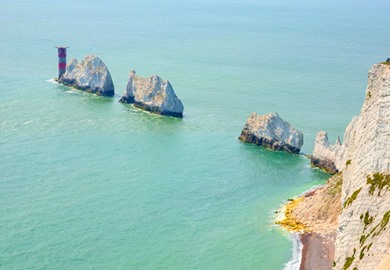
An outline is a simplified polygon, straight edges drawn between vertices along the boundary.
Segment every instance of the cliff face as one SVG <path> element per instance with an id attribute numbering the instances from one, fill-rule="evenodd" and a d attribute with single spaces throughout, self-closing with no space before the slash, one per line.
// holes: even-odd
<path id="1" fill-rule="evenodd" d="M 375 64 L 368 73 L 368 81 L 365 101 L 358 117 L 354 117 L 346 129 L 342 145 L 338 139 L 334 145 L 329 144 L 326 132 L 319 132 L 316 139 L 315 149 L 311 158 L 312 165 L 317 166 L 337 174 L 330 178 L 324 187 L 310 192 L 286 205 L 283 220 L 276 222 L 293 231 L 300 231 L 304 249 L 300 270 L 318 269 L 385 270 L 390 270 L 390 140 L 390 63 Z M 316 238 L 315 234 L 320 234 L 320 253 L 313 248 Z M 329 259 L 321 263 L 318 257 Z M 333 253 L 333 242 L 335 249 Z"/>
<path id="2" fill-rule="evenodd" d="M 323 156 L 332 157 L 334 166 L 343 173 L 343 180 L 341 196 L 341 211 L 338 222 L 338 232 L 336 240 L 335 269 L 390 269 L 389 261 L 390 251 L 390 226 L 389 222 L 390 214 L 390 164 L 390 65 L 382 64 L 375 64 L 368 73 L 368 82 L 365 100 L 359 116 L 351 121 L 345 132 L 345 139 L 342 145 L 332 146 L 318 147 L 317 158 L 321 152 Z"/>

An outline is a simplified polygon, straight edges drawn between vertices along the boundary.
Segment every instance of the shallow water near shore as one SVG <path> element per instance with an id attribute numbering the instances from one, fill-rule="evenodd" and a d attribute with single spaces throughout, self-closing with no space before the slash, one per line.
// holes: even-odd
<path id="1" fill-rule="evenodd" d="M 327 174 L 310 168 L 308 159 L 302 156 L 270 151 L 236 140 L 250 112 L 266 113 L 274 111 L 304 133 L 303 153 L 311 153 L 317 131 L 327 129 L 333 142 L 342 133 L 353 115 L 357 115 L 365 95 L 366 75 L 371 64 L 385 60 L 390 38 L 387 34 L 390 8 L 387 1 L 358 2 L 260 1 L 151 1 L 131 3 L 127 1 L 68 1 L 64 2 L 15 0 L 11 2 L 0 2 L 1 39 L 0 44 L 0 260 L 0 268 L 17 269 L 282 269 L 291 258 L 293 244 L 288 233 L 273 225 L 274 213 L 285 200 L 325 181 Z M 57 54 L 54 45 L 69 45 L 68 58 L 96 54 L 106 63 L 114 80 L 117 95 L 113 98 L 98 97 L 47 81 L 57 75 Z M 183 119 L 153 115 L 118 102 L 132 68 L 141 76 L 156 74 L 170 81 L 185 107 Z"/>

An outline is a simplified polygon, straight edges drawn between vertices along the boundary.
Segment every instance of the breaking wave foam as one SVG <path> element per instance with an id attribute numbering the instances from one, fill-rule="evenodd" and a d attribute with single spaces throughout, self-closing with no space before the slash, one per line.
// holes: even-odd
<path id="1" fill-rule="evenodd" d="M 49 79 L 45 81 L 50 82 L 54 84 L 60 84 L 54 79 Z"/>
<path id="2" fill-rule="evenodd" d="M 293 241 L 293 250 L 292 257 L 289 262 L 286 263 L 284 269 L 285 270 L 299 270 L 301 262 L 302 255 L 302 251 L 303 245 L 300 239 L 299 235 L 300 234 L 294 233 L 290 235 Z"/>

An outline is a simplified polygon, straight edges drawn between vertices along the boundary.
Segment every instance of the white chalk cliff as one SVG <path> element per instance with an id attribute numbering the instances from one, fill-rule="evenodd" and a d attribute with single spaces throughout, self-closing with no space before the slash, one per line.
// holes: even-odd
<path id="1" fill-rule="evenodd" d="M 334 269 L 357 269 L 361 270 L 368 269 L 390 269 L 390 185 L 390 64 L 375 64 L 368 73 L 368 82 L 365 101 L 358 117 L 353 118 L 346 130 L 343 144 L 329 145 L 325 132 L 318 133 L 313 157 L 324 163 L 332 163 L 335 169 L 342 171 L 343 179 L 341 198 L 341 212 L 339 218 L 336 242 L 335 265 Z"/>
<path id="2" fill-rule="evenodd" d="M 301 131 L 299 131 L 293 127 L 287 122 L 280 118 L 277 113 L 272 112 L 264 115 L 257 115 L 257 113 L 252 113 L 248 119 L 240 135 L 239 139 L 243 141 L 260 145 L 275 150 L 281 150 L 294 153 L 299 153 L 303 142 L 303 135 Z"/>
<path id="3" fill-rule="evenodd" d="M 158 76 L 154 75 L 147 78 L 142 78 L 136 75 L 135 71 L 131 71 L 130 74 L 126 89 L 123 96 L 120 101 L 124 103 L 134 103 L 135 106 L 146 110 L 163 115 L 179 117 L 183 116 L 184 107 L 180 99 L 176 95 L 169 81 L 163 80 Z"/>
<path id="4" fill-rule="evenodd" d="M 60 77 L 58 81 L 63 84 L 77 88 L 77 89 L 103 96 L 114 96 L 114 87 L 112 79 L 110 73 L 105 65 L 102 60 L 97 57 L 93 55 L 89 55 L 84 58 L 84 60 L 78 63 L 77 59 L 71 59 L 67 64 L 66 70 L 64 74 Z"/>

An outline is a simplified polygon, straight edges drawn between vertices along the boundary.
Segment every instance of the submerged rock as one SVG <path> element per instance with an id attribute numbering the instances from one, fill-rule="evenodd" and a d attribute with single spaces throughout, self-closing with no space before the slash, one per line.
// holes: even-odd
<path id="1" fill-rule="evenodd" d="M 167 80 L 162 80 L 159 76 L 155 75 L 146 78 L 142 78 L 137 75 L 135 71 L 131 71 L 127 86 L 123 96 L 119 101 L 123 103 L 134 103 L 134 105 L 145 110 L 164 115 L 178 117 L 182 117 L 184 108 L 182 102 L 176 95 L 169 81 Z"/>
<path id="2" fill-rule="evenodd" d="M 111 76 L 106 66 L 101 59 L 93 55 L 89 55 L 84 58 L 84 60 L 78 63 L 77 59 L 72 59 L 68 62 L 65 73 L 59 78 L 59 82 L 65 85 L 74 87 L 81 90 L 99 95 L 106 96 L 114 96 L 114 87 Z"/>
<path id="3" fill-rule="evenodd" d="M 274 150 L 281 150 L 294 153 L 299 153 L 303 142 L 303 136 L 302 132 L 297 130 L 287 122 L 281 119 L 277 113 L 272 112 L 264 115 L 257 115 L 256 113 L 252 113 L 248 119 L 240 135 L 239 139 L 243 141 L 256 144 L 261 145 Z"/>

